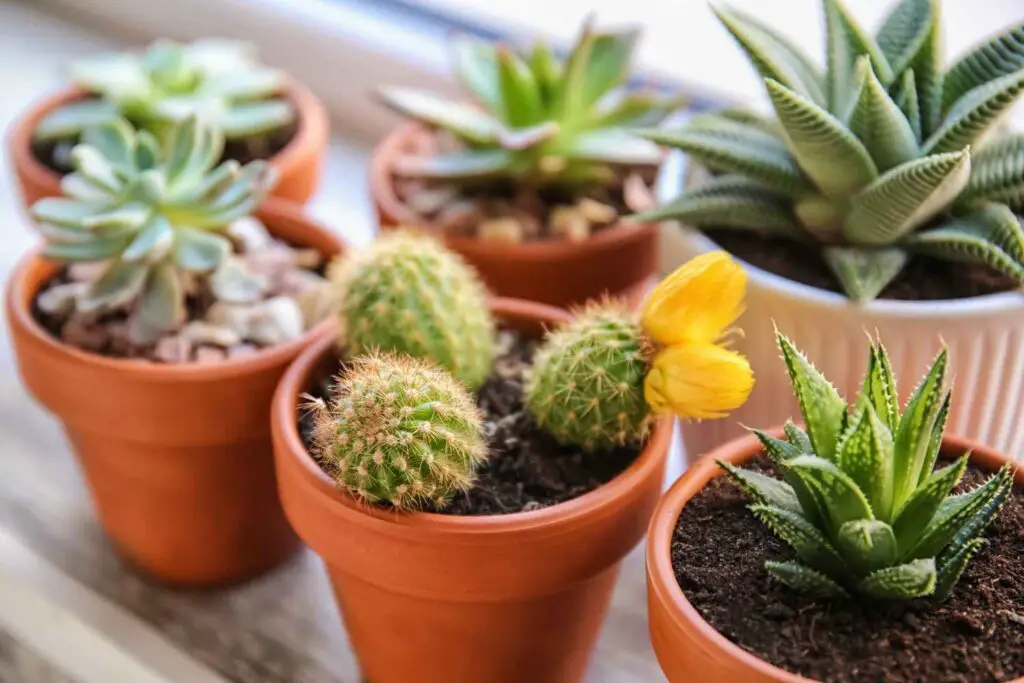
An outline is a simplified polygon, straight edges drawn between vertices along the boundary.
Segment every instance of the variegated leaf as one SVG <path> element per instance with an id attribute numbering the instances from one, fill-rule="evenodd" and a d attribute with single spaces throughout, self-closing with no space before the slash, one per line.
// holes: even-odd
<path id="1" fill-rule="evenodd" d="M 793 548 L 799 558 L 809 566 L 830 576 L 843 577 L 847 575 L 846 562 L 819 529 L 804 517 L 800 512 L 765 504 L 756 504 L 749 507 L 754 515 L 762 522 L 779 538 Z"/>
<path id="2" fill-rule="evenodd" d="M 1024 265 L 1012 258 L 997 245 L 971 227 L 958 222 L 958 225 L 944 227 L 915 234 L 905 242 L 907 249 L 949 260 L 984 264 L 1019 282 L 1024 283 Z"/>
<path id="3" fill-rule="evenodd" d="M 91 182 L 112 192 L 119 192 L 123 187 L 123 181 L 118 175 L 112 163 L 106 159 L 98 149 L 89 145 L 79 144 L 72 149 L 70 156 L 71 164 L 75 170 L 87 177 Z"/>
<path id="4" fill-rule="evenodd" d="M 867 55 L 880 79 L 887 85 L 895 77 L 887 59 L 872 36 L 865 31 L 839 0 L 823 0 L 827 37 L 826 47 L 828 68 L 827 79 L 829 94 L 829 108 L 836 113 L 845 112 L 849 106 L 849 98 L 853 97 L 856 91 L 855 61 L 862 55 Z"/>
<path id="5" fill-rule="evenodd" d="M 87 99 L 81 101 L 73 102 L 53 111 L 42 118 L 36 126 L 33 135 L 35 140 L 42 141 L 51 141 L 63 138 L 73 138 L 89 128 L 101 125 L 118 118 L 119 110 L 117 104 L 100 99 Z"/>
<path id="6" fill-rule="evenodd" d="M 112 191 L 93 182 L 86 176 L 76 171 L 63 176 L 60 181 L 61 194 L 68 198 L 94 204 L 109 204 L 115 202 L 120 193 Z"/>
<path id="7" fill-rule="evenodd" d="M 889 430 L 894 433 L 898 425 L 899 419 L 899 401 L 897 391 L 896 382 L 887 352 L 880 341 L 870 343 L 868 367 L 861 388 L 857 404 L 858 409 L 868 404 L 873 406 L 877 415 L 881 418 Z"/>
<path id="8" fill-rule="evenodd" d="M 804 451 L 801 447 L 789 441 L 778 439 L 763 431 L 755 429 L 750 430 L 759 441 L 768 456 L 776 463 L 781 463 L 804 454 L 813 454 L 808 443 L 808 450 Z"/>
<path id="9" fill-rule="evenodd" d="M 862 84 L 850 117 L 850 129 L 865 146 L 881 173 L 918 157 L 919 149 L 915 133 L 901 109 L 890 97 L 885 88 L 874 73 L 867 57 L 863 56 L 857 60 L 856 68 L 859 80 Z"/>
<path id="10" fill-rule="evenodd" d="M 851 300 L 862 303 L 874 299 L 901 272 L 907 261 L 908 257 L 904 249 L 896 247 L 871 248 L 867 247 L 826 247 L 823 252 L 826 262 L 839 281 L 845 293 Z"/>
<path id="11" fill-rule="evenodd" d="M 921 470 L 918 486 L 923 485 L 933 474 L 937 460 L 942 448 L 943 437 L 947 423 L 951 405 L 952 391 L 948 390 L 944 397 L 934 424 L 926 458 Z"/>
<path id="12" fill-rule="evenodd" d="M 81 221 L 82 226 L 91 230 L 120 229 L 137 230 L 147 223 L 153 213 L 153 208 L 140 202 L 132 202 L 106 210 L 97 212 L 85 217 Z"/>
<path id="13" fill-rule="evenodd" d="M 125 306 L 138 296 L 146 281 L 149 270 L 145 265 L 114 260 L 105 270 L 98 280 L 92 283 L 78 302 L 78 307 L 81 312 L 102 311 L 117 309 Z"/>
<path id="14" fill-rule="evenodd" d="M 766 83 L 773 106 L 786 133 L 791 151 L 800 167 L 826 196 L 836 200 L 852 196 L 878 176 L 877 169 L 864 145 L 834 116 L 813 102 L 770 78 Z"/>
<path id="15" fill-rule="evenodd" d="M 464 140 L 477 144 L 494 144 L 502 128 L 501 123 L 485 112 L 471 105 L 450 101 L 429 92 L 410 88 L 387 88 L 377 91 L 381 101 L 393 110 L 429 125 L 447 130 Z"/>
<path id="16" fill-rule="evenodd" d="M 83 220 L 92 215 L 101 209 L 103 204 L 60 197 L 48 197 L 36 201 L 31 208 L 32 215 L 35 220 L 61 226 L 73 227 L 80 227 Z"/>
<path id="17" fill-rule="evenodd" d="M 484 179 L 501 175 L 507 172 L 513 165 L 513 156 L 505 149 L 471 149 L 438 155 L 426 156 L 405 156 L 396 161 L 394 168 L 395 174 L 401 177 L 442 179 L 451 181 Z"/>
<path id="18" fill-rule="evenodd" d="M 865 574 L 893 564 L 897 558 L 897 543 L 892 528 L 881 520 L 855 520 L 843 524 L 837 535 L 837 546 L 845 561 L 860 573 Z"/>
<path id="19" fill-rule="evenodd" d="M 746 494 L 756 503 L 772 506 L 796 512 L 801 512 L 801 507 L 791 487 L 782 481 L 755 471 L 736 467 L 728 462 L 718 461 L 718 465 L 729 475 L 730 479 L 743 489 Z"/>
<path id="20" fill-rule="evenodd" d="M 875 598 L 884 599 L 904 600 L 928 596 L 934 592 L 936 584 L 936 570 L 934 558 L 926 558 L 900 565 L 877 570 L 866 577 L 859 585 L 860 591 Z"/>
<path id="21" fill-rule="evenodd" d="M 166 262 L 152 268 L 138 302 L 136 314 L 142 324 L 153 330 L 170 330 L 179 326 L 184 322 L 186 314 L 183 287 L 177 271 L 173 265 Z"/>
<path id="22" fill-rule="evenodd" d="M 163 258 L 173 245 L 175 234 L 173 227 L 166 217 L 159 215 L 154 215 L 124 251 L 121 257 L 125 262 L 139 262 L 154 263 Z"/>
<path id="23" fill-rule="evenodd" d="M 135 135 L 131 125 L 125 120 L 121 118 L 115 118 L 100 125 L 87 128 L 82 132 L 81 142 L 99 151 L 107 161 L 113 165 L 115 171 L 123 178 L 135 171 L 134 139 Z"/>
<path id="24" fill-rule="evenodd" d="M 946 388 L 946 374 L 948 366 L 948 349 L 942 348 L 929 369 L 910 397 L 896 432 L 894 470 L 894 480 L 895 510 L 900 509 L 909 497 L 920 478 L 922 467 L 928 457 L 933 428 L 940 412 Z"/>
<path id="25" fill-rule="evenodd" d="M 43 249 L 42 255 L 45 259 L 59 263 L 70 262 L 93 262 L 107 260 L 121 253 L 126 245 L 129 238 L 123 235 L 115 235 L 92 237 L 87 241 L 77 242 L 48 242 Z"/>
<path id="26" fill-rule="evenodd" d="M 878 45 L 896 74 L 903 73 L 925 43 L 937 17 L 933 9 L 936 0 L 902 0 L 895 4 L 886 17 L 876 35 Z"/>
<path id="27" fill-rule="evenodd" d="M 789 419 L 784 426 L 784 432 L 790 444 L 797 449 L 799 453 L 808 454 L 813 454 L 813 447 L 807 434 Z"/>
<path id="28" fill-rule="evenodd" d="M 827 514 L 829 528 L 835 533 L 844 523 L 855 520 L 868 520 L 876 518 L 864 493 L 851 478 L 834 463 L 817 456 L 801 456 L 781 464 L 784 469 L 800 472 L 806 475 L 805 480 L 812 486 Z"/>
<path id="29" fill-rule="evenodd" d="M 969 462 L 969 458 L 965 455 L 955 463 L 931 474 L 913 493 L 899 511 L 893 526 L 901 557 L 908 558 L 921 539 L 924 532 L 932 521 L 939 508 L 959 482 Z"/>
<path id="30" fill-rule="evenodd" d="M 494 43 L 466 35 L 460 35 L 451 40 L 451 55 L 453 70 L 461 85 L 489 110 L 499 112 L 501 105 L 501 93 L 497 73 L 497 61 Z"/>
<path id="31" fill-rule="evenodd" d="M 947 109 L 971 90 L 996 79 L 1020 71 L 1024 66 L 1024 22 L 1002 31 L 976 47 L 961 58 L 947 70 L 944 80 L 942 94 L 942 108 Z"/>
<path id="32" fill-rule="evenodd" d="M 850 596 L 843 587 L 824 574 L 814 570 L 798 562 L 770 562 L 765 562 L 765 568 L 771 576 L 783 584 L 800 593 L 810 597 L 828 599 L 845 599 Z"/>
<path id="33" fill-rule="evenodd" d="M 878 246 L 891 244 L 923 224 L 950 205 L 968 182 L 970 173 L 970 155 L 966 149 L 959 152 L 940 154 L 922 158 L 893 168 L 851 199 L 850 206 L 843 228 L 843 236 L 854 244 Z"/>
<path id="34" fill-rule="evenodd" d="M 961 546 L 944 561 L 940 560 L 934 597 L 937 601 L 942 602 L 948 600 L 967 566 L 974 555 L 985 543 L 984 539 L 976 538 Z"/>
<path id="35" fill-rule="evenodd" d="M 1024 211 L 1024 133 L 1002 136 L 988 144 L 972 155 L 972 173 L 966 189 L 961 193 L 960 200 L 965 203 L 980 199 L 1003 203 L 1018 212 Z"/>
<path id="36" fill-rule="evenodd" d="M 875 515 L 884 520 L 891 520 L 893 511 L 893 452 L 894 446 L 891 432 L 878 416 L 872 403 L 866 403 L 854 418 L 839 444 L 837 462 L 842 471 L 850 476 L 867 498 Z"/>
<path id="37" fill-rule="evenodd" d="M 833 460 L 836 456 L 836 446 L 839 435 L 845 424 L 847 413 L 846 403 L 835 388 L 793 344 L 789 339 L 777 331 L 776 338 L 804 419 L 805 428 L 814 447 L 814 454 L 827 460 Z"/>
<path id="38" fill-rule="evenodd" d="M 957 150 L 976 143 L 987 131 L 991 129 L 1012 106 L 1024 89 L 1024 69 L 986 83 L 968 92 L 953 105 L 942 124 L 926 141 L 922 146 L 924 154 L 933 154 Z"/>

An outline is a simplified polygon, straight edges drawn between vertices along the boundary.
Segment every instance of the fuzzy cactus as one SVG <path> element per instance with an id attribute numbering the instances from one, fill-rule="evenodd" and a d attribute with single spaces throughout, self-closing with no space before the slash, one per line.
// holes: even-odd
<path id="1" fill-rule="evenodd" d="M 471 389 L 480 387 L 490 372 L 494 352 L 495 326 L 488 304 L 486 291 L 473 270 L 455 254 L 447 250 L 435 239 L 405 231 L 399 231 L 382 236 L 374 244 L 347 257 L 332 270 L 331 277 L 336 287 L 336 298 L 346 352 L 353 356 L 372 350 L 392 351 L 430 360 L 448 370 Z"/>
<path id="2" fill-rule="evenodd" d="M 358 498 L 369 503 L 387 503 L 399 509 L 415 509 L 431 503 L 443 507 L 456 492 L 468 489 L 474 480 L 474 468 L 486 458 L 487 449 L 483 434 L 482 418 L 470 393 L 447 372 L 425 361 L 395 354 L 374 353 L 355 359 L 339 379 L 329 405 L 321 401 L 315 403 L 315 454 L 338 484 Z"/>
<path id="3" fill-rule="evenodd" d="M 648 368 L 644 336 L 636 316 L 616 301 L 590 304 L 570 322 L 550 334 L 535 356 L 526 389 L 526 406 L 537 422 L 561 443 L 581 446 L 586 452 L 637 442 L 647 434 L 651 423 L 651 414 L 644 395 L 644 378 Z"/>

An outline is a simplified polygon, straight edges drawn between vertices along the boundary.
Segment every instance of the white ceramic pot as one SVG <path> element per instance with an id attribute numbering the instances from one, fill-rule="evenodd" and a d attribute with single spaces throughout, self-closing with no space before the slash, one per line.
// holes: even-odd
<path id="1" fill-rule="evenodd" d="M 740 322 L 745 334 L 735 345 L 748 357 L 757 377 L 754 391 L 748 403 L 728 419 L 684 424 L 681 429 L 689 461 L 744 432 L 743 426 L 770 428 L 799 413 L 774 341 L 773 326 L 788 336 L 847 397 L 855 396 L 867 364 L 867 336 L 877 331 L 890 355 L 903 399 L 912 391 L 944 341 L 949 348 L 954 397 L 947 431 L 974 440 L 1024 461 L 1024 293 L 1014 292 L 957 300 L 922 302 L 879 300 L 859 305 L 838 294 L 796 283 L 745 263 L 749 276 L 747 309 Z M 718 248 L 716 244 L 696 229 L 667 222 L 663 227 L 662 255 L 665 273 L 696 255 Z M 684 155 L 676 154 L 665 164 L 658 195 L 662 202 L 677 196 L 687 176 Z"/>

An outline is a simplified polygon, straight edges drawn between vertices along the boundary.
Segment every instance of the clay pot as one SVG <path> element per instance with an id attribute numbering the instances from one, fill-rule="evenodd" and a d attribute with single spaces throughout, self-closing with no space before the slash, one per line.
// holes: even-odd
<path id="1" fill-rule="evenodd" d="M 461 517 L 427 513 L 403 514 L 364 505 L 338 489 L 307 452 L 295 427 L 302 395 L 337 364 L 332 340 L 323 337 L 306 351 L 285 375 L 275 397 L 272 418 L 279 486 L 285 512 L 297 532 L 324 560 L 350 638 L 366 680 L 376 683 L 571 683 L 580 682 L 609 604 L 621 560 L 640 541 L 659 495 L 673 422 L 662 419 L 639 459 L 610 483 L 571 501 L 540 510 L 495 516 Z M 495 299 L 492 310 L 508 327 L 539 336 L 543 327 L 567 318 L 566 312 L 522 301 Z"/>
<path id="2" fill-rule="evenodd" d="M 276 493 L 268 415 L 274 388 L 285 369 L 313 340 L 330 337 L 331 323 L 323 322 L 300 339 L 215 365 L 163 365 L 147 361 L 108 358 L 63 344 L 41 327 L 31 312 L 34 296 L 59 267 L 41 259 L 38 249 L 23 258 L 12 274 L 6 297 L 6 312 L 22 380 L 34 397 L 59 418 L 78 458 L 103 527 L 123 557 L 160 581 L 186 585 L 213 585 L 245 580 L 281 562 L 301 546 L 282 514 Z M 339 239 L 288 203 L 268 200 L 257 214 L 277 237 L 333 256 L 344 249 Z"/>
<path id="3" fill-rule="evenodd" d="M 286 93 L 298 112 L 298 126 L 295 135 L 285 148 L 268 161 L 278 172 L 278 181 L 272 193 L 276 197 L 304 203 L 308 200 L 317 188 L 328 141 L 329 123 L 325 108 L 318 98 L 304 86 L 291 80 Z M 72 87 L 60 91 L 37 102 L 18 120 L 10 127 L 6 142 L 9 159 L 20 187 L 24 206 L 29 207 L 40 198 L 61 195 L 60 186 L 61 176 L 39 161 L 32 150 L 32 139 L 38 123 L 45 115 L 72 101 L 86 97 L 88 93 L 83 89 Z"/>
<path id="4" fill-rule="evenodd" d="M 607 294 L 625 298 L 635 305 L 640 303 L 659 265 L 658 225 L 621 222 L 597 233 L 582 243 L 554 240 L 509 244 L 499 243 L 448 233 L 442 235 L 448 247 L 459 253 L 477 269 L 490 290 L 499 296 L 523 299 L 565 308 Z M 375 150 L 370 167 L 370 191 L 381 229 L 400 226 L 435 228 L 400 200 L 395 190 L 392 169 L 397 159 L 409 150 L 417 148 L 417 140 L 432 133 L 418 124 L 408 124 L 392 132 Z"/>
<path id="5" fill-rule="evenodd" d="M 673 533 L 682 508 L 714 478 L 721 475 L 716 459 L 741 466 L 763 450 L 756 438 L 751 435 L 727 443 L 689 467 L 687 471 L 668 491 L 659 504 L 648 532 L 647 561 L 648 602 L 650 635 L 659 663 L 670 683 L 687 683 L 691 681 L 713 681 L 717 683 L 804 683 L 810 680 L 769 664 L 730 641 L 708 624 L 691 604 L 677 583 L 671 563 L 670 550 Z M 993 473 L 1010 460 L 1007 456 L 962 438 L 945 436 L 942 450 L 958 454 L 971 450 L 971 463 Z M 1015 482 L 1024 486 L 1024 469 L 1016 465 Z M 1007 683 L 1024 683 L 1023 678 Z M 781 437 L 782 429 L 773 432 Z"/>

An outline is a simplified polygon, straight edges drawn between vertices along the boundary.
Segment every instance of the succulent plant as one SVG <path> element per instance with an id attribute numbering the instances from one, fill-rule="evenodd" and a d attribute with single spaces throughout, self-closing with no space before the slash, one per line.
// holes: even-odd
<path id="1" fill-rule="evenodd" d="M 474 468 L 487 457 L 481 417 L 472 397 L 463 386 L 445 371 L 423 360 L 401 355 L 375 353 L 355 358 L 337 381 L 329 406 L 321 401 L 313 403 L 315 415 L 315 454 L 336 481 L 353 495 L 368 503 L 388 503 L 399 509 L 414 509 L 430 503 L 443 507 L 456 492 L 469 488 L 474 478 Z"/>
<path id="2" fill-rule="evenodd" d="M 353 252 L 332 267 L 330 277 L 335 287 L 335 299 L 342 330 L 341 338 L 348 354 L 357 355 L 374 350 L 398 352 L 429 360 L 448 370 L 471 389 L 479 388 L 490 373 L 495 343 L 495 324 L 490 312 L 486 291 L 473 270 L 457 255 L 429 236 L 405 231 L 393 231 L 383 235 L 367 248 Z"/>
<path id="3" fill-rule="evenodd" d="M 44 117 L 37 126 L 34 137 L 40 141 L 78 137 L 87 128 L 120 117 L 126 118 L 134 125 L 162 137 L 176 124 L 193 115 L 203 116 L 219 127 L 227 139 L 246 138 L 279 129 L 295 119 L 294 105 L 278 96 L 286 85 L 282 72 L 259 65 L 251 45 L 231 41 L 207 39 L 185 45 L 166 40 L 156 41 L 142 53 L 114 53 L 82 60 L 71 67 L 71 80 L 96 97 L 73 102 Z"/>
<path id="4" fill-rule="evenodd" d="M 645 138 L 683 150 L 716 174 L 710 181 L 687 191 L 676 200 L 641 217 L 650 220 L 679 219 L 698 226 L 748 229 L 819 244 L 824 257 L 848 297 L 860 301 L 874 299 L 899 273 L 913 253 L 927 254 L 950 260 L 984 264 L 1024 284 L 1024 233 L 1014 212 L 1024 210 L 1024 135 L 988 135 L 1024 89 L 1024 23 L 978 46 L 942 72 L 938 0 L 900 0 L 874 36 L 863 30 L 839 0 L 823 0 L 827 32 L 828 69 L 823 75 L 803 53 L 772 28 L 736 10 L 715 10 L 763 78 L 777 118 L 770 121 L 735 112 L 697 116 L 681 131 L 643 131 Z"/>
<path id="5" fill-rule="evenodd" d="M 185 280 L 206 276 L 219 300 L 248 301 L 262 294 L 255 279 L 247 276 L 231 258 L 232 243 L 220 233 L 233 221 L 253 212 L 273 185 L 273 170 L 261 161 L 242 166 L 230 160 L 215 167 L 225 143 L 219 130 L 192 116 L 173 128 L 164 147 L 147 131 L 136 131 L 125 119 L 115 119 L 86 130 L 70 156 L 75 170 L 61 179 L 63 197 L 41 199 L 31 208 L 45 241 L 44 258 L 62 263 L 103 262 L 108 266 L 77 304 L 83 312 L 130 308 L 137 339 L 178 327 L 185 318 Z"/>
<path id="6" fill-rule="evenodd" d="M 719 463 L 753 500 L 751 511 L 795 551 L 799 560 L 766 563 L 769 574 L 795 590 L 819 597 L 843 597 L 855 594 L 882 599 L 907 599 L 930 596 L 939 601 L 947 600 L 972 556 L 983 543 L 981 536 L 1014 485 L 1011 469 L 1006 467 L 969 492 L 952 494 L 969 464 L 968 454 L 939 469 L 935 469 L 952 395 L 946 390 L 947 352 L 942 350 L 900 414 L 895 381 L 886 351 L 880 343 L 871 345 L 868 369 L 856 402 L 851 407 L 788 339 L 780 334 L 777 339 L 805 422 L 805 431 L 788 422 L 785 428 L 786 441 L 755 431 L 765 451 L 782 473 L 784 482 L 754 471 Z"/>
<path id="7" fill-rule="evenodd" d="M 525 390 L 525 404 L 539 425 L 548 431 L 561 443 L 580 446 L 587 452 L 640 441 L 649 432 L 651 413 L 644 396 L 644 381 L 649 365 L 645 352 L 647 341 L 636 317 L 619 302 L 592 303 L 566 324 L 548 335 L 542 347 L 536 352 Z"/>
<path id="8" fill-rule="evenodd" d="M 506 179 L 536 186 L 603 182 L 615 178 L 615 167 L 657 165 L 661 154 L 654 144 L 625 132 L 624 125 L 654 125 L 676 106 L 679 100 L 647 92 L 627 92 L 623 87 L 629 76 L 631 58 L 639 35 L 637 31 L 597 32 L 587 23 L 565 61 L 556 57 L 548 44 L 538 43 L 527 53 L 466 36 L 453 41 L 454 69 L 459 82 L 472 98 L 469 102 L 454 101 L 419 89 L 391 87 L 380 91 L 384 104 L 429 126 L 447 131 L 464 144 L 459 150 L 431 156 L 408 156 L 398 161 L 394 171 L 401 176 L 465 183 Z"/>

